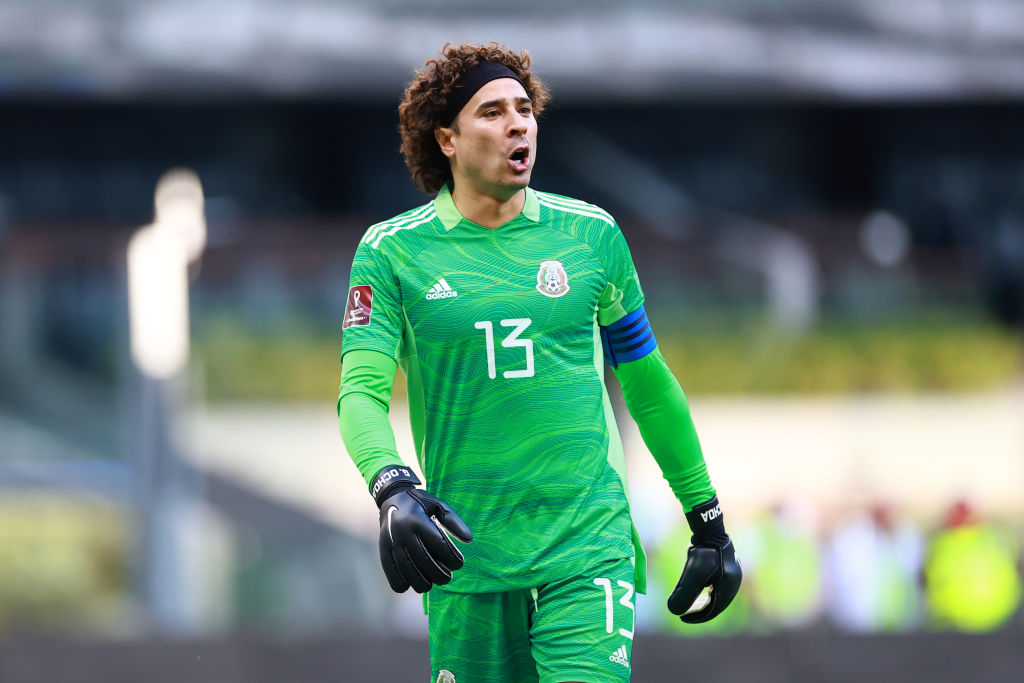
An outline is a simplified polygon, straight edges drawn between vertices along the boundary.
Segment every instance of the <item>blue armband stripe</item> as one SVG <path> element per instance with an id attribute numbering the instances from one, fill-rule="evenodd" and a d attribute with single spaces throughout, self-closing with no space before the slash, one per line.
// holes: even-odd
<path id="1" fill-rule="evenodd" d="M 617 356 L 621 359 L 622 355 L 642 348 L 654 341 L 653 331 L 648 328 L 643 338 L 633 343 L 627 345 L 623 344 L 615 344 L 615 349 Z"/>
<path id="2" fill-rule="evenodd" d="M 605 362 L 613 368 L 617 368 L 618 364 L 615 358 L 609 338 L 608 332 L 606 327 L 602 326 L 600 328 L 600 333 L 602 344 L 602 348 Z"/>
<path id="3" fill-rule="evenodd" d="M 650 325 L 645 320 L 645 324 L 629 331 L 628 333 L 615 334 L 614 332 L 609 335 L 610 340 L 617 346 L 627 345 L 634 342 L 637 339 L 647 334 L 650 330 Z"/>
<path id="4" fill-rule="evenodd" d="M 611 331 L 617 331 L 630 326 L 634 323 L 642 318 L 646 319 L 646 314 L 642 305 L 641 307 L 630 313 L 624 316 L 617 321 L 607 326 Z"/>
<path id="5" fill-rule="evenodd" d="M 643 343 L 624 350 L 616 350 L 616 358 L 619 363 L 637 360 L 644 357 L 652 352 L 657 348 L 657 344 L 652 332 L 644 341 Z"/>
<path id="6" fill-rule="evenodd" d="M 649 322 L 646 316 L 642 316 L 641 318 L 625 327 L 616 328 L 612 326 L 609 327 L 610 337 L 614 342 L 619 343 L 624 342 L 637 337 L 637 335 L 642 335 L 649 327 Z"/>
<path id="7" fill-rule="evenodd" d="M 643 306 L 641 307 L 608 326 L 601 328 L 602 345 L 606 362 L 614 368 L 621 363 L 640 359 L 657 349 L 657 343 L 655 339 Z"/>
<path id="8" fill-rule="evenodd" d="M 610 332 L 615 336 L 624 334 L 628 334 L 638 329 L 641 329 L 648 324 L 646 316 L 644 315 L 635 320 L 623 325 L 616 323 L 609 327 Z"/>

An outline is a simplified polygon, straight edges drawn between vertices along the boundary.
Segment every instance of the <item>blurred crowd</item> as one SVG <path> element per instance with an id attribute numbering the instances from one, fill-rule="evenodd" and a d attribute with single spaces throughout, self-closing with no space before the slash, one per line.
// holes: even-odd
<path id="1" fill-rule="evenodd" d="M 790 503 L 780 504 L 743 523 L 729 524 L 744 571 L 744 584 L 734 604 L 719 619 L 698 627 L 683 625 L 665 610 L 652 607 L 643 611 L 656 622 L 641 624 L 652 630 L 666 630 L 686 635 L 749 633 L 767 633 L 784 629 L 829 628 L 852 633 L 893 633 L 935 629 L 980 633 L 1007 627 L 1020 618 L 1022 579 L 1019 529 L 985 517 L 967 500 L 957 500 L 948 507 L 939 523 L 928 529 L 900 513 L 894 505 L 880 502 L 842 514 L 823 525 L 812 508 Z M 672 586 L 678 577 L 689 534 L 685 524 L 663 535 L 649 550 L 652 601 L 663 602 L 658 592 Z"/>

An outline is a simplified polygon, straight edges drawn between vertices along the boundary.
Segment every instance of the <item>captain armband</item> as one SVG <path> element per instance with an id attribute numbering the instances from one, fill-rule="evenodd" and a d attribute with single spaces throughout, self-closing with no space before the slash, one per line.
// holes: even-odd
<path id="1" fill-rule="evenodd" d="M 638 360 L 648 355 L 658 347 L 643 305 L 614 323 L 600 328 L 605 361 L 615 369 L 621 363 Z"/>

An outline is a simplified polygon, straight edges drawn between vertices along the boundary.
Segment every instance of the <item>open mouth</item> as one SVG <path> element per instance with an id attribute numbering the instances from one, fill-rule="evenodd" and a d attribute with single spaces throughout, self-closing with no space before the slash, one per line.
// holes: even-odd
<path id="1" fill-rule="evenodd" d="M 513 170 L 517 172 L 522 172 L 530 168 L 529 147 L 524 145 L 515 148 L 509 156 L 508 161 Z"/>

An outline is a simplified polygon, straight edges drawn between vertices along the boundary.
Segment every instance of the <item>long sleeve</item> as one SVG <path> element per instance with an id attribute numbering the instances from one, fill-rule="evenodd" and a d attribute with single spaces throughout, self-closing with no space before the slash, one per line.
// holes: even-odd
<path id="1" fill-rule="evenodd" d="M 389 404 L 397 363 L 393 358 L 381 352 L 368 350 L 354 350 L 344 354 L 337 406 L 341 436 L 349 454 L 369 486 L 374 476 L 385 467 L 402 462 L 397 452 L 394 435 L 388 417 Z"/>
<path id="2" fill-rule="evenodd" d="M 643 440 L 654 457 L 677 499 L 682 503 L 685 512 L 715 496 L 685 394 L 659 350 L 656 348 L 639 359 L 620 363 L 613 369 L 621 385 L 627 408 L 638 426 Z"/>

